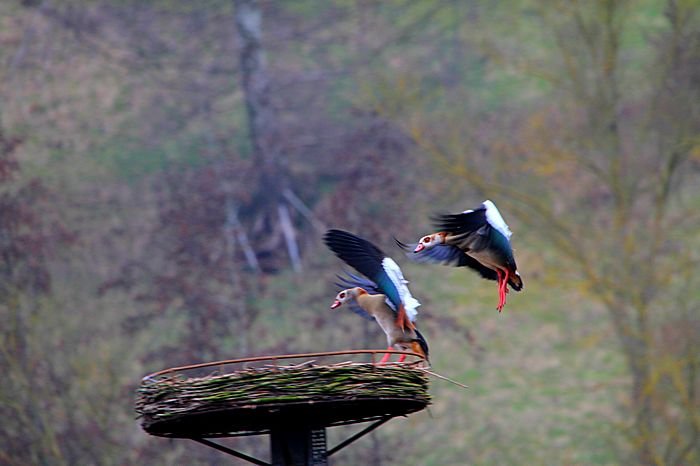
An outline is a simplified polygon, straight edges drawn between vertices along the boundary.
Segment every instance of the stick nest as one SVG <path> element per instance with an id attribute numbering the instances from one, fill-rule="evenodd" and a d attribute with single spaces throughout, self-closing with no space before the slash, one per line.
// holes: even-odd
<path id="1" fill-rule="evenodd" d="M 251 368 L 227 374 L 193 378 L 175 375 L 157 379 L 145 379 L 138 390 L 136 408 L 144 429 L 151 434 L 174 437 L 185 436 L 224 436 L 266 432 L 287 422 L 307 422 L 321 426 L 345 424 L 375 419 L 388 415 L 403 415 L 423 409 L 430 404 L 428 376 L 419 369 L 406 364 L 391 364 L 382 366 L 360 363 L 346 363 L 318 366 L 309 363 L 300 365 Z"/>

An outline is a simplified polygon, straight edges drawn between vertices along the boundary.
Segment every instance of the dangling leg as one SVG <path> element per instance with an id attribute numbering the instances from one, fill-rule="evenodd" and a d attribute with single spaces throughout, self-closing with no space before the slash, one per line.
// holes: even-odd
<path id="1" fill-rule="evenodd" d="M 385 353 L 384 357 L 383 357 L 379 363 L 379 365 L 383 365 L 384 364 L 390 359 L 391 353 Z M 393 349 L 391 346 L 386 349 L 391 350 Z"/>
<path id="2" fill-rule="evenodd" d="M 505 305 L 506 301 L 506 296 L 508 292 L 508 288 L 509 272 L 507 268 L 504 272 L 504 277 L 502 285 L 503 289 L 502 295 L 503 297 L 503 305 Z"/>
<path id="3" fill-rule="evenodd" d="M 399 356 L 398 362 L 400 363 L 404 362 L 407 356 L 408 355 L 403 354 Z"/>
<path id="4" fill-rule="evenodd" d="M 496 269 L 496 271 L 498 278 L 498 286 L 499 302 L 497 306 L 497 310 L 501 313 L 505 299 L 504 295 L 503 294 L 503 284 L 504 280 L 500 269 Z"/>
<path id="5" fill-rule="evenodd" d="M 508 273 L 507 270 L 503 272 L 503 276 L 501 282 L 500 297 L 499 308 L 499 312 L 501 312 L 506 302 L 507 284 L 508 277 Z"/>

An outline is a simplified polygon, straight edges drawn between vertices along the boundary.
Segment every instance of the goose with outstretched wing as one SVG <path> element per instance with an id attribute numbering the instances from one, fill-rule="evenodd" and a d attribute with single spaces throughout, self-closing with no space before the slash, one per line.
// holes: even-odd
<path id="1" fill-rule="evenodd" d="M 436 216 L 433 220 L 437 232 L 423 237 L 416 244 L 406 244 L 396 240 L 397 244 L 405 251 L 411 260 L 421 263 L 435 263 L 460 267 L 469 267 L 486 279 L 498 281 L 499 302 L 497 308 L 500 312 L 505 304 L 509 286 L 516 291 L 523 289 L 523 282 L 517 268 L 510 240 L 512 233 L 494 203 L 488 199 L 477 208 L 457 214 L 445 214 Z"/>
<path id="2" fill-rule="evenodd" d="M 415 323 L 419 302 L 412 296 L 399 266 L 372 243 L 351 233 L 342 230 L 332 229 L 325 234 L 324 242 L 338 257 L 361 273 L 364 277 L 351 274 L 341 278 L 337 284 L 341 289 L 330 308 L 335 309 L 346 303 L 352 311 L 364 317 L 376 321 L 387 336 L 389 348 L 412 351 L 428 358 L 428 346 L 424 337 L 416 328 Z M 405 360 L 405 355 L 401 355 L 399 362 Z M 388 361 L 388 353 L 381 362 Z"/>

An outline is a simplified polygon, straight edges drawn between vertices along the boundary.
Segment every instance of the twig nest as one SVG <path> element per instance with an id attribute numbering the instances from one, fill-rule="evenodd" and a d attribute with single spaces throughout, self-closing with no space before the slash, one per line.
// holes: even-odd
<path id="1" fill-rule="evenodd" d="M 345 363 L 330 365 L 315 365 L 307 363 L 293 366 L 271 366 L 247 369 L 225 374 L 215 374 L 205 377 L 189 378 L 179 375 L 144 380 L 138 390 L 136 409 L 145 430 L 154 435 L 170 437 L 209 437 L 243 435 L 266 432 L 283 426 L 304 424 L 313 428 L 367 421 L 389 416 L 406 415 L 423 409 L 430 403 L 428 376 L 420 369 L 408 364 L 389 364 L 381 366 L 367 363 Z"/>

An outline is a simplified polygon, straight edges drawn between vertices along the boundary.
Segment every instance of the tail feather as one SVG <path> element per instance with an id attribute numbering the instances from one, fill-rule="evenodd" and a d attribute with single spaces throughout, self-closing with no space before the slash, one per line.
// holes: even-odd
<path id="1" fill-rule="evenodd" d="M 424 354 L 427 361 L 429 361 L 429 349 L 427 341 L 423 335 L 420 333 L 416 327 L 415 332 L 417 337 L 416 339 L 418 343 L 423 351 Z"/>
<path id="2" fill-rule="evenodd" d="M 521 291 L 523 287 L 523 282 L 521 277 L 517 272 L 509 274 L 509 278 L 508 283 L 513 290 L 517 291 Z"/>

